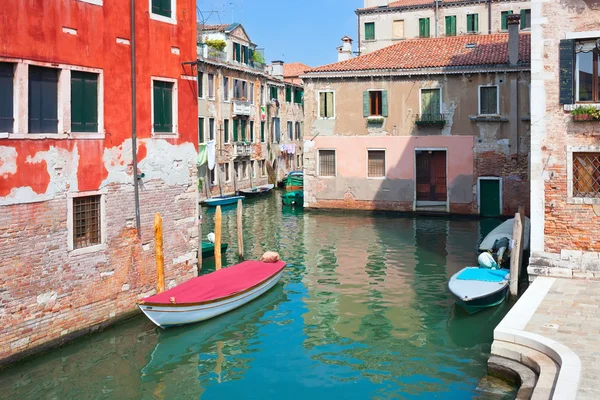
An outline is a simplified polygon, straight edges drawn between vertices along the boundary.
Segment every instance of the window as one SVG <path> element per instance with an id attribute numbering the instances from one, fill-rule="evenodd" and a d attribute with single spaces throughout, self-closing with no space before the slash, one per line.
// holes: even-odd
<path id="1" fill-rule="evenodd" d="M 250 142 L 253 143 L 254 141 L 254 121 L 250 121 L 249 123 L 250 135 Z"/>
<path id="2" fill-rule="evenodd" d="M 286 86 L 285 89 L 285 99 L 286 103 L 291 103 L 292 99 L 292 89 L 290 86 Z"/>
<path id="3" fill-rule="evenodd" d="M 385 150 L 368 150 L 368 178 L 378 178 L 385 177 Z"/>
<path id="4" fill-rule="evenodd" d="M 404 24 L 404 20 L 396 20 L 394 21 L 393 22 L 393 30 L 392 34 L 394 39 L 401 39 L 405 37 Z"/>
<path id="5" fill-rule="evenodd" d="M 275 143 L 279 143 L 281 138 L 280 125 L 280 120 L 278 117 L 274 117 L 273 120 L 273 130 L 275 138 Z"/>
<path id="6" fill-rule="evenodd" d="M 422 38 L 426 38 L 430 37 L 430 19 L 428 18 L 420 18 L 419 21 L 419 37 Z"/>
<path id="7" fill-rule="evenodd" d="M 230 170 L 230 164 L 228 163 L 223 163 L 225 164 L 221 164 L 222 171 L 224 171 L 225 181 L 225 182 L 229 182 L 231 181 Z"/>
<path id="8" fill-rule="evenodd" d="M 266 176 L 266 164 L 265 160 L 261 160 L 260 162 L 261 168 L 261 173 L 263 177 Z"/>
<path id="9" fill-rule="evenodd" d="M 300 155 L 297 155 L 296 158 L 296 168 L 298 168 L 298 170 L 301 166 L 301 159 Z"/>
<path id="10" fill-rule="evenodd" d="M 98 132 L 98 74 L 76 71 L 71 71 L 71 123 L 73 132 Z"/>
<path id="11" fill-rule="evenodd" d="M 241 62 L 245 64 L 248 64 L 249 58 L 249 50 L 247 46 L 243 45 L 241 47 Z"/>
<path id="12" fill-rule="evenodd" d="M 294 91 L 294 103 L 297 104 L 302 104 L 303 98 L 303 90 L 298 88 L 295 88 Z"/>
<path id="13" fill-rule="evenodd" d="M 370 111 L 369 115 L 374 116 L 381 116 L 382 114 L 382 92 L 380 91 L 370 91 L 369 93 L 370 105 Z"/>
<path id="14" fill-rule="evenodd" d="M 241 60 L 241 45 L 238 43 L 234 42 L 233 45 L 234 54 L 233 55 L 234 61 L 240 62 Z"/>
<path id="15" fill-rule="evenodd" d="M 247 120 L 244 119 L 240 120 L 241 124 L 240 123 L 241 133 L 241 141 L 246 141 L 246 132 Z"/>
<path id="16" fill-rule="evenodd" d="M 243 161 L 241 165 L 242 171 L 241 170 L 242 175 L 242 179 L 247 179 L 248 177 L 247 161 Z"/>
<path id="17" fill-rule="evenodd" d="M 198 137 L 199 143 L 204 143 L 205 141 L 204 122 L 204 118 L 200 117 L 199 116 L 198 123 Z"/>
<path id="18" fill-rule="evenodd" d="M 224 119 L 224 133 L 223 131 L 224 137 L 223 141 L 224 143 L 228 143 L 230 142 L 229 133 L 229 119 Z"/>
<path id="19" fill-rule="evenodd" d="M 368 22 L 364 24 L 365 28 L 365 40 L 375 40 L 375 23 L 373 22 Z"/>
<path id="20" fill-rule="evenodd" d="M 530 29 L 531 27 L 531 10 L 529 9 L 522 9 L 520 13 L 520 28 L 523 29 Z"/>
<path id="21" fill-rule="evenodd" d="M 240 81 L 241 89 L 241 98 L 247 100 L 248 86 L 247 82 L 245 81 Z"/>
<path id="22" fill-rule="evenodd" d="M 421 110 L 422 118 L 431 118 L 436 119 L 441 113 L 441 89 L 438 88 L 434 89 L 421 89 Z"/>
<path id="23" fill-rule="evenodd" d="M 479 115 L 495 115 L 499 114 L 498 93 L 498 86 L 479 86 Z"/>
<path id="24" fill-rule="evenodd" d="M 260 104 L 263 105 L 264 105 L 265 101 L 264 97 L 265 93 L 265 87 L 266 86 L 262 85 L 260 87 Z"/>
<path id="25" fill-rule="evenodd" d="M 508 30 L 508 16 L 513 14 L 513 11 L 511 10 L 507 11 L 505 11 L 501 12 L 501 30 L 504 31 Z"/>
<path id="26" fill-rule="evenodd" d="M 319 106 L 319 117 L 324 119 L 327 118 L 335 118 L 334 107 L 334 92 L 319 92 L 320 99 Z"/>
<path id="27" fill-rule="evenodd" d="M 174 84 L 170 82 L 158 81 L 153 81 L 153 126 L 154 132 L 173 132 L 173 88 Z"/>
<path id="28" fill-rule="evenodd" d="M 326 177 L 332 177 L 336 175 L 336 155 L 335 150 L 319 150 L 319 176 Z"/>
<path id="29" fill-rule="evenodd" d="M 365 91 L 363 94 L 363 101 L 364 117 L 375 116 L 380 116 L 387 117 L 388 112 L 387 95 L 387 91 L 374 90 L 372 91 Z"/>
<path id="30" fill-rule="evenodd" d="M 229 101 L 229 78 L 227 77 L 223 77 L 223 97 L 224 101 Z"/>
<path id="31" fill-rule="evenodd" d="M 14 111 L 13 106 L 14 98 L 14 68 L 13 64 L 7 63 L 0 63 L 0 132 L 5 132 L 12 133 L 14 124 Z"/>
<path id="32" fill-rule="evenodd" d="M 292 139 L 293 141 L 293 123 L 292 121 L 288 121 L 287 124 L 288 136 L 291 142 Z"/>
<path id="33" fill-rule="evenodd" d="M 215 173 L 216 169 L 212 169 L 214 170 L 210 170 L 210 180 L 214 186 L 215 185 L 217 184 L 217 174 Z"/>
<path id="34" fill-rule="evenodd" d="M 270 96 L 271 100 L 275 99 L 276 101 L 278 98 L 278 88 L 275 86 L 270 86 Z"/>
<path id="35" fill-rule="evenodd" d="M 151 0 L 152 8 L 152 14 L 154 14 L 169 18 L 173 17 L 172 16 L 172 12 L 171 1 L 173 0 Z"/>
<path id="36" fill-rule="evenodd" d="M 477 33 L 479 29 L 478 26 L 478 14 L 467 14 L 467 32 L 470 33 Z"/>
<path id="37" fill-rule="evenodd" d="M 445 17 L 446 31 L 446 36 L 456 36 L 457 32 L 456 27 L 456 16 L 447 16 Z"/>
<path id="38" fill-rule="evenodd" d="M 573 153 L 573 197 L 596 198 L 600 198 L 600 153 L 583 152 L 579 153 Z"/>
<path id="39" fill-rule="evenodd" d="M 214 75 L 212 74 L 208 74 L 208 97 L 212 99 L 213 99 L 215 95 L 214 90 Z"/>
<path id="40" fill-rule="evenodd" d="M 261 121 L 260 126 L 260 139 L 263 144 L 265 141 L 265 122 L 263 121 Z"/>
<path id="41" fill-rule="evenodd" d="M 249 96 L 249 100 L 251 104 L 254 104 L 254 84 L 252 81 L 249 86 L 250 91 Z"/>
<path id="42" fill-rule="evenodd" d="M 256 178 L 256 161 L 251 161 L 251 173 L 253 178 Z"/>
<path id="43" fill-rule="evenodd" d="M 214 118 L 209 118 L 209 140 L 211 140 L 211 141 L 215 139 L 215 122 Z"/>
<path id="44" fill-rule="evenodd" d="M 29 133 L 58 133 L 58 109 L 57 105 L 58 99 L 58 70 L 49 68 L 29 66 L 29 85 L 28 92 L 29 96 L 28 105 L 28 111 Z"/>
<path id="45" fill-rule="evenodd" d="M 198 97 L 200 98 L 204 98 L 203 83 L 204 73 L 202 72 L 198 72 L 197 82 L 198 88 Z"/>
<path id="46" fill-rule="evenodd" d="M 301 126 L 300 122 L 296 122 L 295 125 L 295 138 L 296 140 L 300 140 L 301 138 L 301 132 L 300 128 Z"/>
<path id="47" fill-rule="evenodd" d="M 101 220 L 101 195 L 77 197 L 72 199 L 73 242 L 72 245 L 73 249 L 78 249 L 97 245 L 102 243 Z"/>
<path id="48" fill-rule="evenodd" d="M 234 142 L 238 142 L 239 138 L 239 127 L 238 129 L 239 124 L 239 120 L 237 119 L 233 119 L 233 140 Z"/>
<path id="49" fill-rule="evenodd" d="M 600 102 L 600 77 L 599 58 L 600 52 L 596 47 L 595 41 L 589 41 L 587 42 L 577 42 L 575 45 L 575 51 L 576 55 L 575 60 L 575 80 L 576 100 L 580 102 Z"/>

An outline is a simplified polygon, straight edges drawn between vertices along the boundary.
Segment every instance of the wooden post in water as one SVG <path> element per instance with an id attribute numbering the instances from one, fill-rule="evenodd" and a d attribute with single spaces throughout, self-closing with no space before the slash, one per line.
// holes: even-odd
<path id="1" fill-rule="evenodd" d="M 198 223 L 198 249 L 197 260 L 198 270 L 198 274 L 199 276 L 202 270 L 202 218 L 202 209 L 200 205 L 198 204 L 199 211 L 197 225 Z"/>
<path id="2" fill-rule="evenodd" d="M 244 259 L 243 236 L 242 224 L 243 208 L 242 201 L 243 200 L 239 199 L 237 205 L 237 228 L 238 250 L 238 255 L 241 261 Z"/>
<path id="3" fill-rule="evenodd" d="M 221 251 L 221 231 L 222 217 L 221 206 L 217 206 L 215 214 L 215 241 L 214 245 L 215 245 L 214 249 L 215 259 L 215 270 L 220 270 L 222 266 Z"/>
<path id="4" fill-rule="evenodd" d="M 164 276 L 164 257 L 163 250 L 162 219 L 160 213 L 156 213 L 154 221 L 154 228 L 155 250 L 156 265 L 157 273 L 157 277 L 156 292 L 160 293 L 164 292 L 165 279 Z"/>
<path id="5" fill-rule="evenodd" d="M 510 271 L 510 292 L 511 296 L 516 297 L 518 296 L 518 290 L 519 276 L 522 259 L 524 239 L 524 207 L 520 206 L 517 213 L 515 215 L 513 229 L 513 239 L 511 252 Z"/>

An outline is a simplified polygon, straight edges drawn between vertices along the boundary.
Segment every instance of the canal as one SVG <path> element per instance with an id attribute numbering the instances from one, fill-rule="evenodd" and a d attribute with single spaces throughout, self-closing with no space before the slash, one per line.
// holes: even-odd
<path id="1" fill-rule="evenodd" d="M 231 399 L 235 398 L 270 399 L 431 399 L 513 398 L 512 392 L 489 393 L 478 388 L 486 370 L 494 327 L 508 311 L 508 304 L 470 316 L 455 307 L 446 285 L 450 276 L 464 266 L 476 262 L 478 242 L 501 221 L 432 217 L 409 217 L 393 214 L 310 212 L 282 210 L 279 192 L 268 198 L 245 202 L 244 218 L 244 245 L 247 258 L 258 258 L 267 250 L 277 251 L 289 264 L 280 284 L 261 298 L 239 309 L 210 321 L 186 327 L 161 330 L 141 316 L 0 372 L 0 397 L 15 399 L 71 399 L 94 398 L 119 399 Z M 224 240 L 231 245 L 224 259 L 229 266 L 236 262 L 235 208 L 223 211 Z M 212 230 L 213 213 L 206 211 L 204 218 L 204 236 Z M 204 273 L 214 269 L 214 263 L 207 262 Z"/>

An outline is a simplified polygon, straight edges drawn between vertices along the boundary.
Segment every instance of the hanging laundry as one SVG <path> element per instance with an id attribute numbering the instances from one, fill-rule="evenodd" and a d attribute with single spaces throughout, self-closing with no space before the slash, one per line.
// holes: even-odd
<path id="1" fill-rule="evenodd" d="M 290 154 L 295 154 L 295 150 L 296 146 L 295 144 L 291 144 L 287 145 L 287 153 Z"/>
<path id="2" fill-rule="evenodd" d="M 206 163 L 207 163 L 207 145 L 205 144 L 200 144 L 199 146 L 199 150 L 198 157 L 197 166 L 200 167 Z"/>
<path id="3" fill-rule="evenodd" d="M 216 160 L 216 142 L 213 140 L 207 142 L 207 153 L 208 169 L 213 170 L 215 166 Z"/>

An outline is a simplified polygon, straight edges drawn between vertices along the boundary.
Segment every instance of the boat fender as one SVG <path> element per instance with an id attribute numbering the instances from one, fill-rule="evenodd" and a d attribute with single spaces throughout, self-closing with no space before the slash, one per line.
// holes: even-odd
<path id="1" fill-rule="evenodd" d="M 215 234 L 212 232 L 207 235 L 207 240 L 212 243 L 215 243 Z"/>
<path id="2" fill-rule="evenodd" d="M 274 263 L 279 261 L 280 259 L 280 257 L 278 253 L 268 251 L 270 252 L 265 252 L 261 258 L 260 261 L 266 263 Z"/>
<path id="3" fill-rule="evenodd" d="M 498 268 L 498 265 L 491 254 L 487 252 L 484 252 L 479 255 L 478 260 L 479 266 L 483 268 L 489 268 L 494 269 Z"/>
<path id="4" fill-rule="evenodd" d="M 172 304 L 176 304 L 175 297 L 170 297 L 170 301 Z"/>

